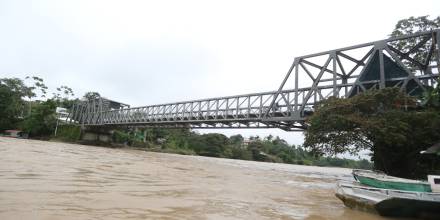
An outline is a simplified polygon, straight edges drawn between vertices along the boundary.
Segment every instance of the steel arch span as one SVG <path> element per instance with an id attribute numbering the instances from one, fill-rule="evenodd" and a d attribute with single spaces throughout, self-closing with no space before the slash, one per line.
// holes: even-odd
<path id="1" fill-rule="evenodd" d="M 110 127 L 118 126 L 141 127 L 192 128 L 277 128 L 289 131 L 300 131 L 306 129 L 305 119 L 313 110 L 314 105 L 318 102 L 332 96 L 346 98 L 368 90 L 396 87 L 411 95 L 416 95 L 426 90 L 427 87 L 434 86 L 439 75 L 440 65 L 440 29 L 376 41 L 338 49 L 302 56 L 295 58 L 278 90 L 273 91 L 187 101 L 138 107 L 134 107 L 104 98 L 78 102 L 70 109 L 67 121 L 87 126 Z M 401 49 L 400 45 L 410 41 L 414 46 L 410 48 Z"/>

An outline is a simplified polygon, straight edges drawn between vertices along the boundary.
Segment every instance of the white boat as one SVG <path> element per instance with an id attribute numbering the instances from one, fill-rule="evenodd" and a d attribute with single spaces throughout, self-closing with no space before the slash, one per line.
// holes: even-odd
<path id="1" fill-rule="evenodd" d="M 418 192 L 397 190 L 368 187 L 350 183 L 339 182 L 337 185 L 336 196 L 343 201 L 346 206 L 355 209 L 376 213 L 383 216 L 402 217 L 427 217 L 436 219 L 440 219 L 440 193 Z"/>

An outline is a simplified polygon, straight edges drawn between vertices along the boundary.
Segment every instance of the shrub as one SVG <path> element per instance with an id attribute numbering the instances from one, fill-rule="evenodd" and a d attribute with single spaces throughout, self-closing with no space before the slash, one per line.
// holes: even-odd
<path id="1" fill-rule="evenodd" d="M 66 125 L 59 125 L 58 127 L 57 134 L 56 138 L 64 141 L 73 142 L 80 140 L 81 134 L 81 127 L 78 125 L 64 124 Z"/>

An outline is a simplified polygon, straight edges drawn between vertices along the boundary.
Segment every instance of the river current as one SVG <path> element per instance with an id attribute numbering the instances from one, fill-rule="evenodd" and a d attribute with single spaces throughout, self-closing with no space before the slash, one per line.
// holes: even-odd
<path id="1" fill-rule="evenodd" d="M 351 180 L 350 170 L 341 168 L 328 168 L 247 161 L 156 153 L 127 149 L 115 149 L 62 143 L 27 140 L 0 137 L 0 220 L 15 219 L 180 219 L 304 219 L 309 220 L 332 219 L 356 219 L 360 220 L 381 219 L 389 219 L 347 208 L 334 196 L 335 184 L 338 180 Z"/>

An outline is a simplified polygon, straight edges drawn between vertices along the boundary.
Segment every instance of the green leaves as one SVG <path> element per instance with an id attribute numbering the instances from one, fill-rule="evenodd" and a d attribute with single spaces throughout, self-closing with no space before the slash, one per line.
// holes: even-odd
<path id="1" fill-rule="evenodd" d="M 34 136 L 47 136 L 51 134 L 54 129 L 56 120 L 55 113 L 56 106 L 69 107 L 73 104 L 74 100 L 69 99 L 69 96 L 73 96 L 73 90 L 66 86 L 57 87 L 57 92 L 61 92 L 66 96 L 62 99 L 60 94 L 56 95 L 51 99 L 45 100 L 48 88 L 44 83 L 42 78 L 36 76 L 28 77 L 25 78 L 30 86 L 26 85 L 24 80 L 17 78 L 0 78 L 0 131 L 8 129 L 16 129 L 20 127 Z M 37 97 L 37 92 L 43 100 L 31 100 L 36 97 Z"/>
<path id="2" fill-rule="evenodd" d="M 412 33 L 427 31 L 440 28 L 440 16 L 433 19 L 429 19 L 429 16 L 425 16 L 415 17 L 411 16 L 410 18 L 404 19 L 398 21 L 394 29 L 390 35 L 390 37 L 398 37 L 403 35 L 414 34 Z M 404 40 L 391 42 L 391 45 L 401 51 L 407 52 L 413 49 L 416 45 L 425 40 L 426 39 L 419 37 L 421 38 L 411 38 Z M 410 53 L 412 58 L 418 61 L 422 64 L 426 64 L 426 60 L 429 50 L 431 49 L 427 43 L 419 48 L 414 50 Z M 421 68 L 425 67 L 417 65 L 409 60 L 404 60 L 403 62 L 414 69 Z"/>
<path id="3" fill-rule="evenodd" d="M 304 146 L 315 153 L 333 155 L 346 152 L 355 154 L 362 150 L 373 150 L 373 158 L 376 168 L 398 176 L 409 177 L 417 177 L 425 174 L 428 161 L 423 161 L 417 153 L 440 140 L 440 111 L 425 108 L 421 109 L 416 105 L 417 100 L 402 93 L 397 88 L 388 88 L 386 89 L 366 92 L 350 98 L 344 99 L 333 98 L 326 100 L 319 104 L 314 114 L 308 119 L 309 127 L 305 134 L 305 141 Z M 401 164 L 410 162 L 411 165 L 402 168 Z M 412 155 L 409 159 L 407 155 Z"/>
<path id="4" fill-rule="evenodd" d="M 27 87 L 21 79 L 15 78 L 0 78 L 0 131 L 8 129 L 13 129 L 17 128 L 19 122 L 23 116 L 25 111 L 25 101 L 21 98 L 32 96 L 34 95 L 32 87 Z"/>
<path id="5" fill-rule="evenodd" d="M 56 122 L 56 118 L 55 109 L 57 105 L 55 101 L 49 99 L 49 100 L 35 104 L 32 109 L 31 114 L 26 117 L 22 123 L 22 127 L 24 131 L 30 134 L 30 136 L 39 136 L 37 137 L 45 136 L 49 136 L 54 132 Z"/>
<path id="6" fill-rule="evenodd" d="M 88 92 L 82 97 L 84 98 L 89 101 L 91 101 L 99 98 L 102 96 L 97 92 Z"/>
<path id="7" fill-rule="evenodd" d="M 32 81 L 32 86 L 31 86 L 28 88 L 32 90 L 32 93 L 31 93 L 26 96 L 30 99 L 36 97 L 36 92 L 35 94 L 34 90 L 37 89 L 40 91 L 41 95 L 41 97 L 45 98 L 47 93 L 48 87 L 44 84 L 44 80 L 42 78 L 35 76 L 30 77 L 28 76 L 24 78 L 27 79 L 31 79 Z"/>
<path id="8" fill-rule="evenodd" d="M 425 107 L 432 108 L 440 109 L 440 80 L 438 80 L 435 88 L 427 88 L 427 91 L 424 92 L 421 98 L 421 105 Z"/>
<path id="9" fill-rule="evenodd" d="M 385 90 L 372 91 L 355 96 L 347 99 L 331 98 L 319 104 L 315 113 L 307 120 L 311 125 L 306 132 L 305 146 L 317 152 L 334 155 L 339 153 L 348 152 L 355 153 L 361 150 L 370 149 L 372 145 L 371 141 L 379 137 L 388 136 L 388 139 L 397 138 L 401 138 L 399 132 L 404 132 L 408 125 L 400 122 L 395 116 L 399 116 L 409 106 L 414 106 L 416 102 L 414 98 L 406 96 L 397 89 L 383 89 Z M 389 134 L 395 134 L 390 136 Z"/>

